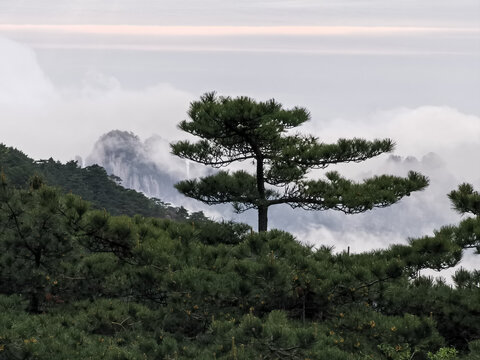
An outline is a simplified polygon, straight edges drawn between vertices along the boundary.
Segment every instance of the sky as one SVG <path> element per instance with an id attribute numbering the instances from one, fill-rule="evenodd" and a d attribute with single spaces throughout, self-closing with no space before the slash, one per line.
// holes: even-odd
<path id="1" fill-rule="evenodd" d="M 62 161 L 88 156 L 101 135 L 113 129 L 132 131 L 143 139 L 158 135 L 170 142 L 184 138 L 175 125 L 185 118 L 188 105 L 206 91 L 216 91 L 222 95 L 247 95 L 259 100 L 274 98 L 288 107 L 301 106 L 311 111 L 312 119 L 302 131 L 315 134 L 323 141 L 334 141 L 339 137 L 391 138 L 398 144 L 394 153 L 400 160 L 395 162 L 386 155 L 367 164 L 341 167 L 342 172 L 356 179 L 387 172 L 405 175 L 411 166 L 431 176 L 432 183 L 428 190 L 403 201 L 400 205 L 368 215 L 348 218 L 324 213 L 305 216 L 306 225 L 303 230 L 293 229 L 299 237 L 315 243 L 321 239 L 340 248 L 351 246 L 360 251 L 431 233 L 435 228 L 461 219 L 450 208 L 445 194 L 466 180 L 480 188 L 480 171 L 477 156 L 480 146 L 480 0 L 284 0 L 244 1 L 222 0 L 128 0 L 106 1 L 84 0 L 0 0 L 0 142 L 20 149 L 35 159 L 52 157 Z M 284 222 L 272 220 L 274 226 L 291 230 Z"/>

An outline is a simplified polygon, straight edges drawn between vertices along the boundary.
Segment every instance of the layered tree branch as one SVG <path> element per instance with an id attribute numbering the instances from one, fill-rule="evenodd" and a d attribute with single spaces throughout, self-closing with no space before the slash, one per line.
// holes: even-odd
<path id="1" fill-rule="evenodd" d="M 216 174 L 199 179 L 189 180 L 182 181 L 175 185 L 178 190 L 190 197 L 210 205 L 228 203 L 237 203 L 239 212 L 252 208 L 257 208 L 259 197 L 257 187 L 256 177 L 244 171 L 238 171 L 231 174 L 225 171 L 221 171 Z M 277 193 L 272 190 L 267 190 L 269 197 L 272 197 Z M 239 204 L 245 204 L 244 208 Z"/>
<path id="2" fill-rule="evenodd" d="M 428 186 L 428 178 L 415 172 L 410 172 L 407 178 L 398 177 L 387 175 L 378 176 L 365 180 L 361 184 L 341 177 L 337 172 L 330 172 L 326 174 L 327 180 L 314 180 L 301 182 L 286 194 L 280 198 L 268 201 L 270 205 L 281 204 L 287 204 L 294 208 L 302 208 L 306 210 L 327 210 L 329 209 L 338 210 L 348 214 L 352 214 L 359 213 L 376 208 L 389 206 L 397 202 L 405 196 L 409 196 L 411 192 L 421 190 Z"/>

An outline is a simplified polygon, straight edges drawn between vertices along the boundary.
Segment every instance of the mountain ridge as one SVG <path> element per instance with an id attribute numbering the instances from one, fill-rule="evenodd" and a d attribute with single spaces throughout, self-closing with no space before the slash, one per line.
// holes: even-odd
<path id="1" fill-rule="evenodd" d="M 109 175 L 105 169 L 99 165 L 95 164 L 80 168 L 77 161 L 70 161 L 64 164 L 51 158 L 39 160 L 34 160 L 20 150 L 0 143 L 0 169 L 7 181 L 16 187 L 23 187 L 27 185 L 30 178 L 37 173 L 43 178 L 47 184 L 61 188 L 65 192 L 72 192 L 91 202 L 95 208 L 104 209 L 113 215 L 126 215 L 130 216 L 139 215 L 150 217 L 167 218 L 177 220 L 185 220 L 189 217 L 187 209 L 175 207 L 155 197 L 149 197 L 142 193 L 132 189 L 128 189 L 119 184 L 119 178 L 114 175 Z"/>

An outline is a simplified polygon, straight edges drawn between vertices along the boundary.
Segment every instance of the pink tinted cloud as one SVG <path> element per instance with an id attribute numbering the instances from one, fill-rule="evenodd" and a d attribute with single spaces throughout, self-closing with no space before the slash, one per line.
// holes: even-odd
<path id="1" fill-rule="evenodd" d="M 453 33 L 480 33 L 480 28 L 436 27 L 389 27 L 367 26 L 160 26 L 126 25 L 56 25 L 45 24 L 41 25 L 33 24 L 0 24 L 0 31 L 61 33 L 82 34 L 115 35 L 162 36 L 279 36 L 312 36 L 373 35 L 389 35 L 412 34 Z"/>

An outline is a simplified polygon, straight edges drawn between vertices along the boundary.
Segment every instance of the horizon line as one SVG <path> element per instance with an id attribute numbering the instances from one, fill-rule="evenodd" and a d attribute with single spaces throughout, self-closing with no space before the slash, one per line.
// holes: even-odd
<path id="1" fill-rule="evenodd" d="M 107 49 L 116 50 L 154 52 L 218 52 L 231 53 L 235 52 L 239 53 L 243 52 L 248 53 L 284 53 L 330 55 L 352 55 L 401 56 L 412 56 L 416 55 L 421 56 L 442 55 L 449 56 L 478 55 L 472 52 L 438 51 L 433 50 L 431 51 L 426 50 L 422 51 L 416 50 L 397 51 L 393 50 L 377 50 L 369 48 L 357 50 L 335 49 L 321 49 L 317 50 L 297 48 L 257 48 L 253 47 L 245 48 L 237 48 L 225 46 L 212 46 L 204 47 L 188 46 L 151 45 L 145 44 L 141 45 L 133 44 L 116 44 L 98 43 L 92 44 L 88 43 L 80 44 L 48 43 L 42 43 L 38 44 L 29 44 L 34 48 L 40 49 L 91 50 Z"/>

